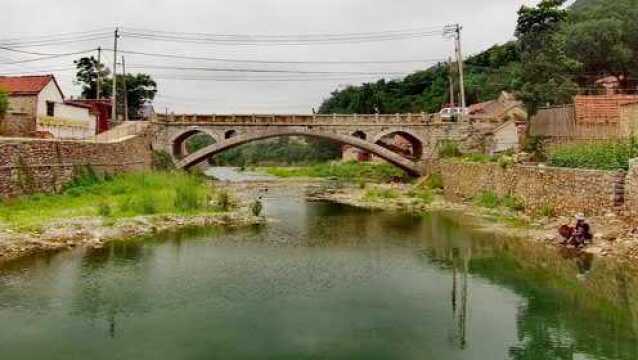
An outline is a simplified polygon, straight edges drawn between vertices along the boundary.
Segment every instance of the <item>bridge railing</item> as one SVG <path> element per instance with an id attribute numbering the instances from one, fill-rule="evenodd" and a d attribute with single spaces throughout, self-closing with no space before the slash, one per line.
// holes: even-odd
<path id="1" fill-rule="evenodd" d="M 240 114 L 228 115 L 170 114 L 157 114 L 154 121 L 167 123 L 220 124 L 265 125 L 334 125 L 361 124 L 369 124 L 374 125 L 378 124 L 387 125 L 426 124 L 430 123 L 441 122 L 440 118 L 436 115 L 422 113 L 420 114 L 399 114 L 391 115 L 371 114 L 361 115 L 357 114 L 307 115 L 248 115 Z"/>

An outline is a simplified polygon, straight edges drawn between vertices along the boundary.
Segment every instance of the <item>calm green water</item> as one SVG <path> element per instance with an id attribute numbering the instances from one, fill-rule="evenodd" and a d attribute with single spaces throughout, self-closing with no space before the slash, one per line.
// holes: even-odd
<path id="1" fill-rule="evenodd" d="M 626 269 L 583 258 L 567 259 L 551 250 L 538 250 L 528 244 L 471 233 L 456 223 L 453 216 L 438 214 L 421 217 L 365 211 L 325 203 L 306 203 L 300 194 L 272 194 L 265 204 L 269 216 L 280 221 L 262 228 L 187 233 L 131 243 L 115 243 L 102 250 L 68 252 L 28 260 L 0 269 L 0 359 L 434 359 L 638 359 L 638 341 L 636 337 L 636 300 L 634 276 Z"/>

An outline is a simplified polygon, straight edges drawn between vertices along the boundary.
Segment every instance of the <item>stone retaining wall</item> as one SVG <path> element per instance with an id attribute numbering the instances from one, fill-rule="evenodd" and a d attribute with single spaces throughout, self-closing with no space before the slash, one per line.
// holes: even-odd
<path id="1" fill-rule="evenodd" d="M 625 202 L 627 215 L 633 218 L 634 222 L 638 223 L 638 158 L 634 159 L 630 162 L 630 168 L 625 181 Z"/>
<path id="2" fill-rule="evenodd" d="M 151 152 L 149 135 L 141 135 L 121 142 L 105 143 L 27 139 L 0 140 L 0 197 L 13 197 L 29 193 L 52 192 L 59 191 L 63 185 L 72 180 L 80 167 L 89 165 L 98 172 L 118 173 L 123 172 L 149 169 L 151 164 Z"/>
<path id="3" fill-rule="evenodd" d="M 531 214 L 538 214 L 549 208 L 557 215 L 571 216 L 577 213 L 584 213 L 588 215 L 602 215 L 609 212 L 614 211 L 614 190 L 616 173 L 605 171 L 554 168 L 516 165 L 505 169 L 494 163 L 469 163 L 453 161 L 443 161 L 436 167 L 443 177 L 446 197 L 455 200 L 469 200 L 484 191 L 494 192 L 502 197 L 511 194 L 523 201 L 527 212 Z"/>

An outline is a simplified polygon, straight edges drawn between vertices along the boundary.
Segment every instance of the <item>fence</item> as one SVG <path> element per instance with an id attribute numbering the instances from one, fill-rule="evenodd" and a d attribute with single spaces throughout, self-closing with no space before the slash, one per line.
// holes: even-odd
<path id="1" fill-rule="evenodd" d="M 598 121 L 590 119 L 586 122 L 577 121 L 575 108 L 573 104 L 562 106 L 542 109 L 531 119 L 530 126 L 530 135 L 550 138 L 551 142 L 595 141 L 608 140 L 628 137 L 635 133 L 635 129 L 638 129 L 638 108 L 630 107 L 624 108 L 618 121 L 612 122 L 602 119 Z"/>

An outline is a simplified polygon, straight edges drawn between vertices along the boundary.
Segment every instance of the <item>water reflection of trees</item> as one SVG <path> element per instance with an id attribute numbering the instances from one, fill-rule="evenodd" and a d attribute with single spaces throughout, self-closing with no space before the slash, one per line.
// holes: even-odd
<path id="1" fill-rule="evenodd" d="M 511 359 L 572 359 L 580 353 L 602 358 L 638 359 L 638 340 L 636 336 L 636 313 L 638 309 L 637 282 L 634 270 L 601 261 L 592 264 L 592 258 L 574 254 L 565 253 L 527 241 L 500 239 L 490 235 L 469 234 L 449 219 L 433 217 L 425 219 L 439 236 L 432 239 L 421 253 L 430 262 L 451 272 L 451 307 L 458 324 L 457 335 L 458 345 L 461 349 L 466 345 L 467 275 L 477 276 L 509 289 L 528 301 L 518 309 L 517 322 L 519 343 L 511 347 L 509 352 Z"/>
<path id="2" fill-rule="evenodd" d="M 113 242 L 103 248 L 88 250 L 86 254 L 81 261 L 81 272 L 74 291 L 73 306 L 73 314 L 94 321 L 102 321 L 108 323 L 108 332 L 110 337 L 115 337 L 118 317 L 143 311 L 145 295 L 144 290 L 146 278 L 144 271 L 140 271 L 140 266 L 148 266 L 148 261 L 142 260 L 146 256 L 145 245 L 140 242 Z"/>

